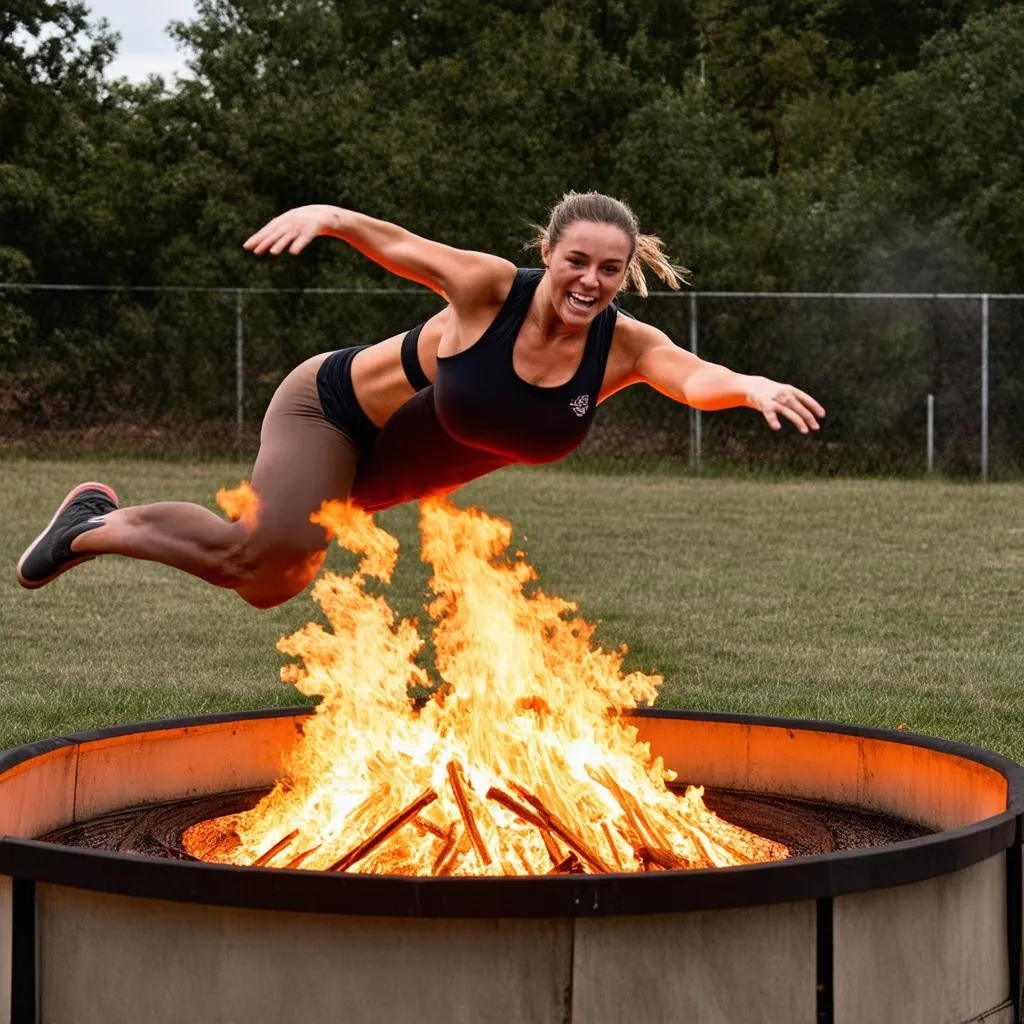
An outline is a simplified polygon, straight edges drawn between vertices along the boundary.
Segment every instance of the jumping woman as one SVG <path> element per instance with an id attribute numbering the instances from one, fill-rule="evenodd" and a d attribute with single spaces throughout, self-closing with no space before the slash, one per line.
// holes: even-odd
<path id="1" fill-rule="evenodd" d="M 635 216 L 624 203 L 598 193 L 566 194 L 537 238 L 543 267 L 524 270 L 497 256 L 453 248 L 360 213 L 324 205 L 299 207 L 276 217 L 243 244 L 253 254 L 299 254 L 316 236 L 339 237 L 394 274 L 427 286 L 447 300 L 445 309 L 403 336 L 314 356 L 295 368 L 276 389 L 265 415 L 251 482 L 259 500 L 256 521 L 228 521 L 196 503 L 164 502 L 124 508 L 106 484 L 85 483 L 72 490 L 17 564 L 17 581 L 26 588 L 39 588 L 73 566 L 101 554 L 117 554 L 166 564 L 236 592 L 257 609 L 279 605 L 304 590 L 321 566 L 330 537 L 309 519 L 326 500 L 350 500 L 369 511 L 448 490 L 504 465 L 556 461 L 577 448 L 590 428 L 597 405 L 626 386 L 645 382 L 671 399 L 706 411 L 745 406 L 758 410 L 773 430 L 787 418 L 801 433 L 817 430 L 825 411 L 812 397 L 791 386 L 710 363 L 675 345 L 664 333 L 619 311 L 614 300 L 628 286 L 646 295 L 645 266 L 674 289 L 684 273 L 668 261 L 657 238 L 640 234 Z"/>

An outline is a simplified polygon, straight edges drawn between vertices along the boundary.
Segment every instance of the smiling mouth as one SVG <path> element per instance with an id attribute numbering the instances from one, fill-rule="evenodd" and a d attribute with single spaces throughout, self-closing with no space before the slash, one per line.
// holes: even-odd
<path id="1" fill-rule="evenodd" d="M 570 291 L 567 294 L 567 300 L 570 306 L 582 311 L 588 311 L 593 308 L 597 301 L 597 297 L 589 297 Z"/>

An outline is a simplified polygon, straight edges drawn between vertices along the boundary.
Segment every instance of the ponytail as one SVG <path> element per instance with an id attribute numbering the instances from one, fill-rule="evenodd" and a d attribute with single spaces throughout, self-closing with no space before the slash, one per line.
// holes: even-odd
<path id="1" fill-rule="evenodd" d="M 643 267 L 648 268 L 665 284 L 672 290 L 679 290 L 681 284 L 685 283 L 690 271 L 683 267 L 673 264 L 666 255 L 661 239 L 653 235 L 637 234 L 635 244 L 634 252 L 627 268 L 623 286 L 632 288 L 642 297 L 649 295 Z"/>

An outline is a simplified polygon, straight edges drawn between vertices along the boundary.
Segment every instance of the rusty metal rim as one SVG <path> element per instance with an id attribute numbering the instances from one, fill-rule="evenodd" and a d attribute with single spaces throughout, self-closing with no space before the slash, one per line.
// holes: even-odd
<path id="1" fill-rule="evenodd" d="M 1018 840 L 1024 806 L 1024 768 L 1002 755 L 945 740 L 908 733 L 814 721 L 738 715 L 646 709 L 636 713 L 643 717 L 674 718 L 843 734 L 919 746 L 971 760 L 996 770 L 1007 780 L 1007 811 L 972 825 L 882 847 L 810 857 L 784 862 L 688 872 L 500 878 L 418 878 L 333 874 L 184 862 L 68 847 L 10 836 L 0 837 L 0 873 L 20 879 L 129 896 L 263 910 L 399 917 L 584 917 L 651 914 L 748 907 L 832 897 L 912 883 L 963 869 L 1013 847 Z M 107 728 L 29 744 L 0 754 L 0 772 L 59 748 L 134 733 L 186 728 L 236 721 L 309 714 L 310 708 L 300 707 L 165 720 Z"/>

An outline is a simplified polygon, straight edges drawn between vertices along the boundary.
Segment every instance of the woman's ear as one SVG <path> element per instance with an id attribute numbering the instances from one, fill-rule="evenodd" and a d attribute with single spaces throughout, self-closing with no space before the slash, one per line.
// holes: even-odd
<path id="1" fill-rule="evenodd" d="M 541 242 L 540 250 L 542 263 L 545 267 L 549 267 L 550 255 L 550 247 L 549 243 L 546 239 Z"/>

